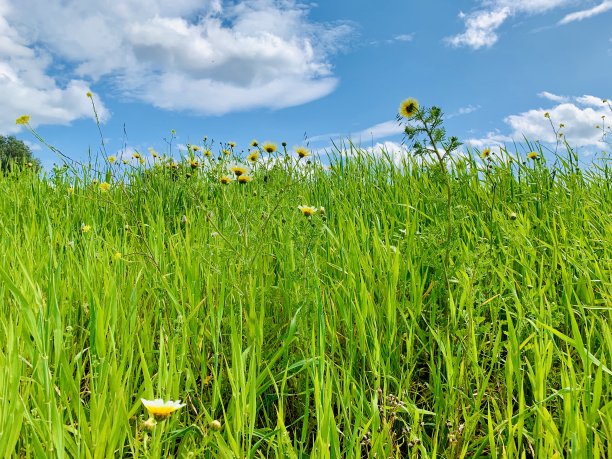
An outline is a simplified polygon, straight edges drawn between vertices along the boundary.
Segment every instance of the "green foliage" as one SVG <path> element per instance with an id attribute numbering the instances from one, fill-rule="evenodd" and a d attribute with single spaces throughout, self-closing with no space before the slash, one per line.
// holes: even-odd
<path id="1" fill-rule="evenodd" d="M 5 172 L 15 165 L 23 167 L 32 167 L 36 169 L 40 169 L 40 164 L 38 160 L 34 158 L 30 149 L 23 141 L 17 139 L 13 136 L 0 136 L 0 171 Z"/>
<path id="2" fill-rule="evenodd" d="M 420 156 L 397 157 L 386 151 L 369 153 L 353 147 L 336 151 L 329 167 L 284 152 L 267 155 L 260 146 L 245 183 L 219 181 L 232 175 L 231 165 L 245 160 L 233 152 L 208 154 L 213 142 L 189 146 L 188 156 L 180 161 L 171 158 L 173 131 L 166 156 L 152 152 L 151 164 L 139 155 L 129 160 L 112 157 L 84 169 L 57 167 L 49 179 L 20 168 L 0 176 L 0 235 L 0 457 L 209 457 L 213 458 L 470 457 L 606 457 L 612 449 L 611 229 L 612 173 L 606 160 L 580 169 L 573 149 L 548 166 L 540 149 L 531 161 L 518 153 L 488 151 L 482 162 L 472 156 L 450 157 L 459 141 L 445 138 L 440 109 L 420 110 L 412 99 L 404 113 L 418 122 L 405 131 Z M 144 410 L 140 398 L 182 400 L 185 406 L 156 424 Z"/>

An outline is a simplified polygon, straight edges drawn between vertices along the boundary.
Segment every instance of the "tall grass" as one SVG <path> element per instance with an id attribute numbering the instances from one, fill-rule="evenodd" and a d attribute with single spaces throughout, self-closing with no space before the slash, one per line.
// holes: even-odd
<path id="1" fill-rule="evenodd" d="M 189 161 L 164 167 L 104 166 L 104 171 L 73 174 L 60 169 L 45 178 L 26 168 L 0 178 L 0 457 L 197 457 L 328 458 L 351 457 L 608 457 L 612 450 L 612 281 L 612 176 L 607 162 L 583 171 L 565 157 L 548 166 L 541 160 L 511 160 L 506 151 L 483 164 L 469 157 L 452 160 L 447 171 L 426 162 L 375 154 L 352 148 L 350 155 L 338 154 L 328 168 L 280 153 L 281 159 L 253 168 L 251 183 L 222 185 L 218 180 L 225 166 L 203 157 L 193 169 Z M 181 399 L 187 405 L 167 419 L 147 428 L 141 398 Z M 443 265 L 448 213 L 444 174 L 450 174 L 453 228 L 448 267 Z M 325 208 L 308 219 L 296 207 L 303 204 Z M 104 180 L 112 185 L 107 193 L 99 188 Z"/>

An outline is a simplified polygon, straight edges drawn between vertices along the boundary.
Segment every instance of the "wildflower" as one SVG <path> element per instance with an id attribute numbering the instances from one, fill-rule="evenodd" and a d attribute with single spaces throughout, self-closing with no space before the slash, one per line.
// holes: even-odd
<path id="1" fill-rule="evenodd" d="M 113 257 L 112 257 L 114 261 L 118 261 L 121 260 L 122 256 L 123 255 L 119 252 L 117 252 L 113 254 Z"/>
<path id="2" fill-rule="evenodd" d="M 169 400 L 167 402 L 161 399 L 148 400 L 141 398 L 141 401 L 149 414 L 157 420 L 165 419 L 166 418 L 179 409 L 185 406 L 185 404 L 181 404 L 180 400 L 174 401 Z"/>
<path id="3" fill-rule="evenodd" d="M 229 143 L 228 141 L 228 145 L 230 148 L 234 148 L 236 147 L 236 143 L 232 141 L 230 141 Z"/>
<path id="4" fill-rule="evenodd" d="M 417 100 L 412 98 L 407 98 L 409 99 L 404 100 L 400 105 L 399 111 L 400 115 L 408 119 L 412 118 L 419 110 L 419 105 Z"/>
<path id="5" fill-rule="evenodd" d="M 491 152 L 490 148 L 485 148 L 481 153 L 481 158 L 485 159 L 489 157 L 491 153 Z"/>
<path id="6" fill-rule="evenodd" d="M 508 216 L 510 220 L 516 220 L 517 218 L 517 214 L 514 212 L 510 212 Z"/>
<path id="7" fill-rule="evenodd" d="M 192 146 L 192 150 L 195 151 L 200 151 L 201 149 L 201 147 L 197 145 L 193 145 L 195 146 Z"/>
<path id="8" fill-rule="evenodd" d="M 22 115 L 16 119 L 16 124 L 19 125 L 25 125 L 29 124 L 30 120 L 30 116 L 28 115 Z"/>
<path id="9" fill-rule="evenodd" d="M 92 92 L 88 91 L 86 94 L 86 95 L 88 98 L 92 98 L 93 96 Z"/>
<path id="10" fill-rule="evenodd" d="M 259 144 L 257 140 L 254 139 L 250 144 L 252 147 L 258 147 Z"/>
<path id="11" fill-rule="evenodd" d="M 219 180 L 221 184 L 225 184 L 225 185 L 229 184 L 232 180 L 232 178 L 228 176 L 222 176 Z"/>
<path id="12" fill-rule="evenodd" d="M 140 159 L 141 157 L 141 155 L 136 151 L 132 154 L 132 158 L 136 159 Z"/>
<path id="13" fill-rule="evenodd" d="M 91 185 L 96 185 L 98 184 L 98 180 L 97 179 L 93 179 L 91 183 L 93 184 Z"/>
<path id="14" fill-rule="evenodd" d="M 236 175 L 238 177 L 240 177 L 242 175 L 247 173 L 247 168 L 246 168 L 242 166 L 236 165 L 231 167 L 230 166 L 230 171 Z"/>
<path id="15" fill-rule="evenodd" d="M 108 156 L 108 161 L 110 164 L 114 164 L 116 162 L 117 158 L 116 156 Z"/>
<path id="16" fill-rule="evenodd" d="M 317 208 L 309 206 L 298 206 L 298 210 L 300 210 L 304 216 L 309 217 L 310 217 L 316 213 L 317 212 Z"/>
<path id="17" fill-rule="evenodd" d="M 272 153 L 276 152 L 277 148 L 276 144 L 268 142 L 265 142 L 262 147 L 266 152 L 271 154 Z"/>
<path id="18" fill-rule="evenodd" d="M 31 162 L 29 162 L 26 164 L 28 168 L 29 168 L 33 167 L 33 163 Z"/>
<path id="19" fill-rule="evenodd" d="M 539 157 L 539 153 L 534 151 L 531 152 L 527 154 L 527 158 L 533 160 L 537 159 Z"/>
<path id="20" fill-rule="evenodd" d="M 238 182 L 242 184 L 248 183 L 248 182 L 252 181 L 252 178 L 250 176 L 246 175 L 242 175 L 238 176 Z"/>
<path id="21" fill-rule="evenodd" d="M 326 214 L 326 210 L 325 207 L 321 206 L 318 210 L 321 215 L 325 215 Z"/>
<path id="22" fill-rule="evenodd" d="M 560 123 L 559 126 L 560 129 L 565 127 L 565 124 L 564 123 Z"/>
<path id="23" fill-rule="evenodd" d="M 231 151 L 226 149 L 222 149 L 224 150 L 221 150 L 221 152 L 223 155 L 227 155 L 226 156 L 231 154 Z"/>
<path id="24" fill-rule="evenodd" d="M 251 162 L 256 162 L 258 159 L 260 154 L 259 151 L 253 151 L 247 156 L 247 160 Z"/>
<path id="25" fill-rule="evenodd" d="M 99 186 L 100 191 L 105 192 L 109 191 L 109 190 L 111 186 L 108 182 L 101 182 Z"/>
<path id="26" fill-rule="evenodd" d="M 197 169 L 199 167 L 199 163 L 198 162 L 194 160 L 195 161 L 191 161 L 190 165 L 192 169 Z"/>
<path id="27" fill-rule="evenodd" d="M 214 238 L 219 236 L 219 233 L 217 232 L 212 232 L 211 234 L 211 238 L 212 237 Z"/>
<path id="28" fill-rule="evenodd" d="M 82 224 L 81 227 L 81 231 L 82 233 L 86 233 L 90 231 L 91 231 L 91 225 Z"/>
<path id="29" fill-rule="evenodd" d="M 146 430 L 151 431 L 153 430 L 157 423 L 153 417 L 149 417 L 146 421 L 143 422 L 143 426 Z"/>
<path id="30" fill-rule="evenodd" d="M 208 149 L 207 149 L 203 151 L 203 155 L 206 157 L 211 157 L 211 153 L 212 154 L 210 150 Z"/>
<path id="31" fill-rule="evenodd" d="M 75 189 L 73 188 L 75 187 L 68 187 L 67 191 L 69 195 L 70 194 L 74 194 Z"/>
<path id="32" fill-rule="evenodd" d="M 300 158 L 304 158 L 310 156 L 310 153 L 307 148 L 303 147 L 296 147 L 295 150 L 299 157 Z"/>
<path id="33" fill-rule="evenodd" d="M 215 431 L 220 431 L 222 427 L 221 422 L 217 420 L 213 420 L 210 424 L 210 428 Z"/>
<path id="34" fill-rule="evenodd" d="M 181 218 L 181 223 L 183 224 L 187 224 L 188 220 L 186 215 L 183 215 Z"/>
<path id="35" fill-rule="evenodd" d="M 284 149 L 287 145 L 287 144 L 284 140 L 281 144 Z"/>
<path id="36" fill-rule="evenodd" d="M 549 112 L 545 112 L 544 115 L 545 118 L 550 118 L 550 116 Z"/>

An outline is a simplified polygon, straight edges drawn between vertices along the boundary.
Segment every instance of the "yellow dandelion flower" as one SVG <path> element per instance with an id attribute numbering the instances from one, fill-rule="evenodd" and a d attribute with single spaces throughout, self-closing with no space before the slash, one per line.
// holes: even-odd
<path id="1" fill-rule="evenodd" d="M 129 161 L 124 159 L 123 161 L 122 159 L 122 163 L 125 165 L 129 163 Z"/>
<path id="2" fill-rule="evenodd" d="M 489 157 L 491 153 L 491 149 L 490 148 L 486 148 L 482 150 L 481 154 L 481 158 L 485 159 Z"/>
<path id="3" fill-rule="evenodd" d="M 220 183 L 223 184 L 227 185 L 228 184 L 232 181 L 232 178 L 229 176 L 222 176 L 219 180 Z"/>
<path id="4" fill-rule="evenodd" d="M 310 153 L 308 149 L 304 147 L 296 147 L 295 150 L 299 157 L 300 158 L 304 158 L 310 156 Z"/>
<path id="5" fill-rule="evenodd" d="M 244 184 L 252 181 L 252 179 L 250 176 L 246 175 L 241 175 L 239 176 L 238 177 L 238 182 L 242 184 Z"/>
<path id="6" fill-rule="evenodd" d="M 259 151 L 253 151 L 247 156 L 247 160 L 251 162 L 255 162 L 259 159 L 259 155 L 260 155 Z"/>
<path id="7" fill-rule="evenodd" d="M 81 227 L 81 231 L 82 233 L 86 233 L 91 231 L 91 225 L 82 224 Z"/>
<path id="8" fill-rule="evenodd" d="M 139 159 L 139 163 L 142 165 L 146 164 L 145 163 L 145 159 L 141 157 Z"/>
<path id="9" fill-rule="evenodd" d="M 276 144 L 269 142 L 265 142 L 262 147 L 264 151 L 271 154 L 277 151 L 277 147 Z"/>
<path id="10" fill-rule="evenodd" d="M 25 125 L 29 124 L 30 120 L 30 116 L 28 115 L 22 115 L 16 119 L 16 124 L 19 125 Z"/>
<path id="11" fill-rule="evenodd" d="M 304 216 L 309 217 L 310 217 L 316 213 L 317 212 L 317 208 L 303 205 L 304 206 L 298 206 L 298 210 L 300 210 Z"/>
<path id="12" fill-rule="evenodd" d="M 407 98 L 409 99 L 404 100 L 400 105 L 399 111 L 400 115 L 408 119 L 412 118 L 419 110 L 419 105 L 417 100 L 412 98 Z"/>
<path id="13" fill-rule="evenodd" d="M 539 157 L 539 153 L 534 151 L 531 152 L 527 154 L 527 158 L 533 160 L 537 159 Z"/>
<path id="14" fill-rule="evenodd" d="M 109 190 L 111 186 L 108 182 L 101 182 L 99 186 L 100 191 L 105 192 L 109 191 Z"/>
<path id="15" fill-rule="evenodd" d="M 88 98 L 92 98 L 93 96 L 92 92 L 88 91 L 86 94 L 86 95 Z"/>
<path id="16" fill-rule="evenodd" d="M 141 156 L 137 151 L 132 154 L 132 158 L 136 159 L 140 159 L 141 157 Z"/>
<path id="17" fill-rule="evenodd" d="M 185 406 L 185 404 L 181 404 L 180 400 L 174 401 L 165 401 L 161 399 L 148 400 L 141 398 L 142 403 L 148 412 L 153 417 L 158 420 L 167 418 L 173 413 L 181 408 Z"/>
<path id="18" fill-rule="evenodd" d="M 192 169 L 196 169 L 200 166 L 199 165 L 198 161 L 192 161 L 191 160 L 190 165 Z"/>
<path id="19" fill-rule="evenodd" d="M 114 261 L 118 261 L 122 259 L 122 254 L 119 252 L 115 252 L 117 253 L 114 253 L 112 258 L 113 258 Z"/>
<path id="20" fill-rule="evenodd" d="M 230 167 L 230 171 L 235 175 L 239 177 L 240 176 L 247 173 L 247 168 L 246 168 L 242 166 L 237 165 Z"/>
<path id="21" fill-rule="evenodd" d="M 230 141 L 229 143 L 228 141 L 228 145 L 230 148 L 234 148 L 236 147 L 236 143 L 232 141 Z"/>
<path id="22" fill-rule="evenodd" d="M 201 149 L 201 147 L 197 145 L 193 145 L 195 146 L 192 146 L 192 150 L 195 151 L 200 151 Z"/>
<path id="23" fill-rule="evenodd" d="M 91 185 L 96 185 L 100 182 L 96 179 L 93 179 L 91 183 L 93 184 Z"/>
<path id="24" fill-rule="evenodd" d="M 231 154 L 231 151 L 226 149 L 222 149 L 224 150 L 221 150 L 221 153 L 225 155 L 226 155 L 226 156 Z"/>
<path id="25" fill-rule="evenodd" d="M 68 187 L 67 191 L 69 195 L 70 194 L 74 194 L 75 190 L 74 187 Z"/>
<path id="26" fill-rule="evenodd" d="M 107 157 L 108 161 L 110 164 L 114 164 L 116 162 L 117 158 L 116 156 L 112 155 Z"/>
<path id="27" fill-rule="evenodd" d="M 208 158 L 211 157 L 212 153 L 209 149 L 207 149 L 203 151 L 203 155 Z"/>
<path id="28" fill-rule="evenodd" d="M 259 144 L 257 140 L 253 139 L 250 144 L 253 147 L 258 147 Z"/>

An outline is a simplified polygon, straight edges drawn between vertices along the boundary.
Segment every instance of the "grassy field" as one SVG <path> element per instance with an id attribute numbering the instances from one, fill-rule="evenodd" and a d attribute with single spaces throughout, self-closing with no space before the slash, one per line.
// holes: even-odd
<path id="1" fill-rule="evenodd" d="M 525 152 L 494 151 L 487 159 L 457 156 L 445 166 L 416 158 L 397 159 L 351 147 L 348 154 L 335 154 L 329 167 L 284 149 L 268 155 L 261 147 L 245 182 L 220 183 L 230 163 L 243 159 L 233 149 L 207 157 L 204 143 L 181 162 L 149 157 L 158 166 L 142 167 L 137 158 L 110 164 L 107 160 L 78 173 L 62 167 L 44 177 L 25 167 L 0 178 L 0 456 L 42 458 L 173 457 L 256 458 L 611 457 L 612 449 L 612 185 L 609 158 L 581 170 L 571 149 L 560 155 L 528 159 Z M 185 405 L 163 421 L 150 419 L 140 399 L 181 400 Z"/>

